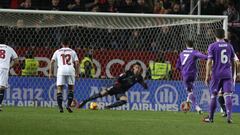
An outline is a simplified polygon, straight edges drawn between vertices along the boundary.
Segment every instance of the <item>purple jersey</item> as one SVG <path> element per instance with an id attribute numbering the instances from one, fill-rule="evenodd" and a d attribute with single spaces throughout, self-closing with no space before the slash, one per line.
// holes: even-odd
<path id="1" fill-rule="evenodd" d="M 209 45 L 208 50 L 208 59 L 212 59 L 213 60 L 212 75 L 213 79 L 216 78 L 222 79 L 225 78 L 232 78 L 232 61 L 234 60 L 235 56 L 235 54 L 232 45 L 228 43 L 223 40 L 222 40 L 215 42 Z"/>
<path id="2" fill-rule="evenodd" d="M 196 64 L 198 59 L 207 59 L 207 56 L 198 51 L 193 49 L 194 48 L 188 48 L 184 50 L 180 53 L 177 63 L 177 69 L 181 70 L 182 76 L 191 76 L 195 77 L 197 73 L 197 69 Z"/>

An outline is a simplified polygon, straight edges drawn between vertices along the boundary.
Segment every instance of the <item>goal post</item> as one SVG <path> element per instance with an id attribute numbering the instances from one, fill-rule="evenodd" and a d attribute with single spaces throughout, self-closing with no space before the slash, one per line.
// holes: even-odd
<path id="1" fill-rule="evenodd" d="M 118 109 L 135 110 L 165 110 L 178 111 L 180 104 L 186 97 L 186 92 L 181 80 L 180 73 L 174 69 L 179 52 L 185 48 L 185 41 L 189 39 L 194 40 L 196 49 L 206 53 L 208 45 L 214 41 L 213 29 L 222 28 L 227 31 L 227 16 L 210 16 L 188 15 L 143 14 L 105 13 L 81 12 L 47 11 L 34 10 L 22 10 L 0 9 L 0 34 L 5 36 L 7 40 L 7 44 L 13 47 L 17 52 L 22 62 L 25 58 L 29 50 L 34 52 L 34 57 L 39 61 L 38 76 L 21 76 L 22 68 L 19 66 L 10 70 L 11 76 L 9 82 L 10 86 L 4 103 L 7 105 L 18 105 L 52 107 L 56 105 L 56 93 L 55 80 L 50 80 L 47 78 L 50 59 L 54 51 L 60 47 L 60 39 L 67 36 L 71 41 L 71 47 L 77 52 L 80 62 L 86 53 L 91 53 L 93 57 L 94 66 L 96 73 L 93 78 L 82 78 L 76 82 L 75 93 L 75 97 L 78 101 L 83 99 L 102 89 L 110 86 L 118 75 L 125 70 L 129 69 L 134 62 L 139 61 L 143 68 L 143 75 L 147 80 L 149 87 L 149 91 L 144 91 L 142 87 L 138 85 L 134 86 L 128 93 L 129 103 L 125 106 Z M 155 61 L 160 59 L 170 63 L 172 75 L 170 79 L 162 80 L 151 80 L 147 73 L 150 62 Z M 199 62 L 198 66 L 199 70 L 197 82 L 195 83 L 196 89 L 200 89 L 197 93 L 197 100 L 201 102 L 200 106 L 205 106 L 209 99 L 204 99 L 203 95 L 206 94 L 206 88 L 202 82 L 205 71 L 205 67 L 204 62 Z M 115 100 L 112 96 L 96 100 L 102 105 L 111 103 Z M 64 99 L 66 100 L 67 91 L 64 92 Z"/>
<path id="2" fill-rule="evenodd" d="M 55 11 L 33 10 L 20 10 L 4 9 L 0 9 L 1 15 L 1 26 L 16 26 L 16 23 L 13 21 L 17 22 L 23 15 L 26 25 L 23 25 L 23 27 L 36 27 L 36 23 L 41 27 L 52 27 L 71 26 L 73 25 L 99 28 L 126 29 L 130 29 L 152 27 L 159 27 L 175 25 L 180 25 L 187 24 L 186 19 L 192 20 L 188 24 L 199 24 L 215 22 L 220 20 L 224 21 L 223 29 L 227 30 L 227 16 L 200 15 L 180 15 L 158 14 L 144 14 L 122 13 L 112 13 L 90 12 L 81 12 L 59 11 Z M 46 24 L 40 22 L 45 19 L 44 16 L 46 15 L 52 15 L 59 16 L 59 20 L 50 24 Z M 3 18 L 5 17 L 12 20 L 12 22 L 8 22 Z M 118 23 L 111 22 L 110 20 L 118 21 Z M 89 22 L 92 22 L 92 25 L 88 25 Z M 138 22 L 130 22 L 128 21 L 140 21 Z M 162 20 L 163 18 L 168 20 L 164 21 Z M 82 21 L 86 21 L 83 24 Z"/>

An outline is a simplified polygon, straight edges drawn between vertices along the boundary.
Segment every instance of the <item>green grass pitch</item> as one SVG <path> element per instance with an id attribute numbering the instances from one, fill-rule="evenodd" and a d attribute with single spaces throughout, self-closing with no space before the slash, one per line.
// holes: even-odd
<path id="1" fill-rule="evenodd" d="M 201 122 L 202 116 L 195 113 L 169 112 L 136 111 L 127 111 L 105 110 L 98 110 L 94 111 L 90 110 L 74 110 L 74 113 L 69 113 L 65 110 L 64 114 L 60 114 L 56 108 L 35 108 L 13 107 L 5 107 L 3 112 L 0 112 L 0 135 L 237 135 L 240 131 L 240 113 L 233 114 L 233 124 L 227 124 L 225 118 L 222 118 L 218 112 L 217 114 L 214 123 L 210 124 Z"/>

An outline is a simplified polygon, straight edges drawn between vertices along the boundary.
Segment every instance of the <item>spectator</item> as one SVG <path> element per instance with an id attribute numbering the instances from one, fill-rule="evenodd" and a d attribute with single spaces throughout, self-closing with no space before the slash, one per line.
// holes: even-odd
<path id="1" fill-rule="evenodd" d="M 85 4 L 86 3 L 82 2 L 82 0 L 74 0 L 67 5 L 67 9 L 73 11 L 85 11 Z"/>
<path id="2" fill-rule="evenodd" d="M 163 0 L 163 8 L 168 10 L 171 9 L 172 4 L 171 3 L 169 0 Z"/>
<path id="3" fill-rule="evenodd" d="M 181 9 L 180 4 L 175 3 L 173 6 L 173 8 L 171 12 L 169 13 L 172 14 L 182 14 L 181 11 Z"/>
<path id="4" fill-rule="evenodd" d="M 162 1 L 158 1 L 154 3 L 154 6 L 153 13 L 158 14 L 163 14 L 164 12 L 163 4 Z"/>
<path id="5" fill-rule="evenodd" d="M 32 50 L 28 50 L 30 51 L 27 51 L 25 61 L 24 59 L 23 66 L 22 75 L 25 76 L 36 76 L 38 75 L 39 61 L 34 58 L 34 52 Z"/>
<path id="6" fill-rule="evenodd" d="M 225 9 L 224 2 L 223 0 L 216 0 L 215 3 L 214 10 L 215 8 L 215 13 L 213 14 L 218 15 L 223 15 Z"/>
<path id="7" fill-rule="evenodd" d="M 118 12 L 125 13 L 136 13 L 136 4 L 132 1 L 134 0 L 122 0 L 118 6 L 117 9 Z"/>
<path id="8" fill-rule="evenodd" d="M 46 9 L 51 10 L 64 10 L 63 6 L 61 4 L 61 0 L 51 0 L 51 2 L 50 6 Z"/>
<path id="9" fill-rule="evenodd" d="M 26 0 L 19 5 L 19 9 L 29 9 L 27 10 L 31 9 L 35 9 L 32 7 L 32 1 L 30 0 Z"/>
<path id="10" fill-rule="evenodd" d="M 109 7 L 108 12 L 116 12 L 116 2 L 113 0 L 108 0 L 109 3 Z"/>
<path id="11" fill-rule="evenodd" d="M 155 8 L 154 7 L 154 4 L 156 0 L 145 0 L 146 5 L 151 9 Z"/>
<path id="12" fill-rule="evenodd" d="M 109 0 L 98 0 L 98 5 L 100 13 L 101 12 L 108 12 L 110 7 L 109 2 Z"/>
<path id="13" fill-rule="evenodd" d="M 182 6 L 181 4 L 181 9 L 182 13 L 186 14 L 190 14 L 190 9 L 191 1 L 189 0 L 183 0 L 182 4 L 181 2 Z"/>
<path id="14" fill-rule="evenodd" d="M 228 21 L 231 22 L 239 21 L 239 13 L 235 7 L 234 2 L 230 1 L 228 4 L 228 7 L 226 11 L 224 11 L 224 15 L 227 15 L 228 17 Z"/>
<path id="15" fill-rule="evenodd" d="M 160 53 L 160 54 L 156 60 L 155 61 L 151 61 L 149 65 L 149 67 L 147 73 L 147 77 L 148 79 L 159 80 L 166 80 L 171 79 L 172 73 L 171 73 L 172 71 L 170 62 L 164 60 L 164 56 L 163 53 Z"/>
<path id="16" fill-rule="evenodd" d="M 93 61 L 93 55 L 91 51 L 87 51 L 85 55 L 80 64 L 80 74 L 82 77 L 89 78 L 94 78 L 95 74 L 95 69 Z"/>
<path id="17" fill-rule="evenodd" d="M 203 0 L 201 4 L 201 15 L 213 15 L 214 13 L 214 8 L 213 3 L 208 0 Z"/>
<path id="18" fill-rule="evenodd" d="M 85 4 L 86 10 L 90 11 L 95 7 L 97 6 L 99 0 L 85 0 Z M 95 8 L 94 10 L 96 10 Z"/>
<path id="19" fill-rule="evenodd" d="M 152 11 L 147 5 L 145 2 L 145 0 L 137 0 L 136 8 L 136 12 L 139 13 L 152 13 Z"/>
<path id="20" fill-rule="evenodd" d="M 94 5 L 96 6 L 92 7 L 91 12 L 99 12 L 100 10 L 98 5 Z"/>

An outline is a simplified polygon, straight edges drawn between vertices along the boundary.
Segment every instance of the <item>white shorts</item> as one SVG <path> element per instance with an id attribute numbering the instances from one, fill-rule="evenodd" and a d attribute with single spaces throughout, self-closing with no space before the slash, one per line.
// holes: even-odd
<path id="1" fill-rule="evenodd" d="M 0 69 L 0 86 L 6 87 L 7 89 L 8 85 L 8 82 L 9 74 L 8 70 L 2 69 Z"/>
<path id="2" fill-rule="evenodd" d="M 75 83 L 75 74 L 74 76 L 72 75 L 61 75 L 57 76 L 57 87 L 59 85 L 63 85 L 67 84 L 70 85 L 74 85 Z"/>

